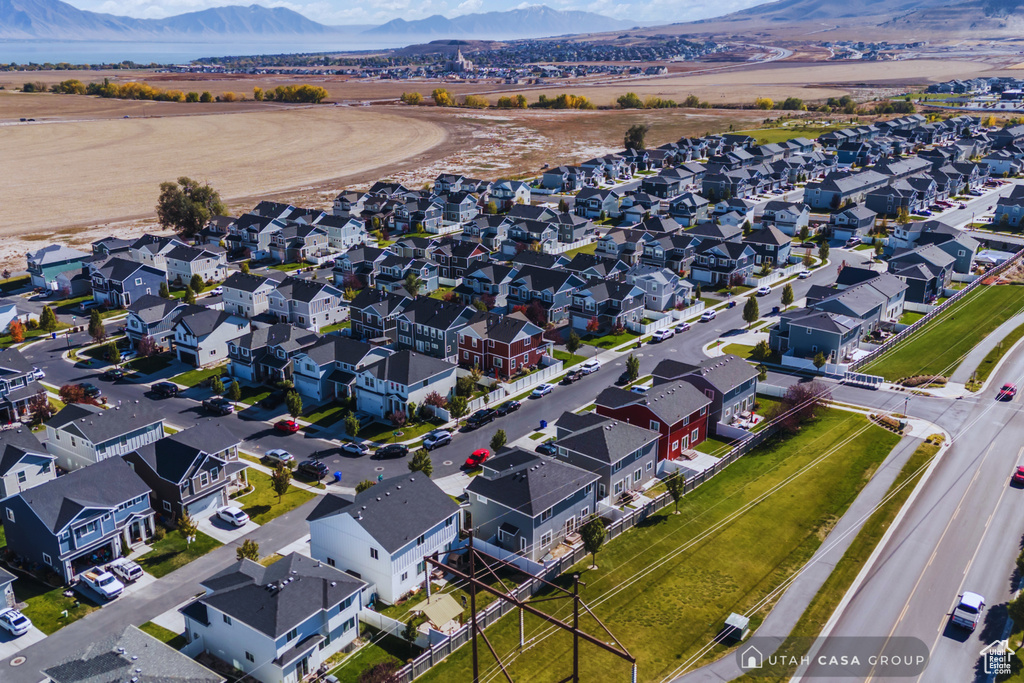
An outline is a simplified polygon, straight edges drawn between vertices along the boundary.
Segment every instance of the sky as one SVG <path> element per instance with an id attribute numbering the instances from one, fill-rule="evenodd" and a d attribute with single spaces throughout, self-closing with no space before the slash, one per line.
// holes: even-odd
<path id="1" fill-rule="evenodd" d="M 450 17 L 479 12 L 504 11 L 543 3 L 554 9 L 587 11 L 644 25 L 653 25 L 695 20 L 724 14 L 758 4 L 764 0 L 609 0 L 534 0 L 530 3 L 519 0 L 380 0 L 370 3 L 360 0 L 263 0 L 258 3 L 269 7 L 287 7 L 315 21 L 330 25 L 365 24 L 378 25 L 399 17 L 408 20 L 420 19 L 436 14 Z M 253 4 L 248 0 L 71 0 L 71 4 L 81 9 L 139 18 L 158 18 L 230 4 Z"/>

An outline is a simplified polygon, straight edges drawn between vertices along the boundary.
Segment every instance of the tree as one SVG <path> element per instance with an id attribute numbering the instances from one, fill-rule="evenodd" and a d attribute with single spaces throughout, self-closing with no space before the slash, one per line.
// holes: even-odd
<path id="1" fill-rule="evenodd" d="M 0 275 L 5 282 L 11 278 L 12 274 L 10 270 L 6 268 L 5 267 Z"/>
<path id="2" fill-rule="evenodd" d="M 407 643 L 411 654 L 413 644 L 414 644 L 418 634 L 413 618 L 411 616 L 407 621 L 405 627 L 402 632 L 402 637 Z"/>
<path id="3" fill-rule="evenodd" d="M 177 526 L 179 531 L 186 541 L 187 545 L 194 541 L 198 532 L 198 523 L 186 512 L 182 513 L 177 522 Z"/>
<path id="4" fill-rule="evenodd" d="M 185 237 L 191 237 L 198 233 L 211 217 L 220 214 L 224 214 L 226 210 L 218 192 L 209 185 L 181 176 L 176 182 L 165 182 L 160 184 L 160 194 L 157 206 L 157 217 L 162 227 L 173 230 Z"/>
<path id="5" fill-rule="evenodd" d="M 781 300 L 783 307 L 788 307 L 793 303 L 794 299 L 794 294 L 792 286 L 789 282 L 784 287 L 782 293 Z"/>
<path id="6" fill-rule="evenodd" d="M 214 394 L 221 395 L 224 393 L 224 385 L 222 380 L 218 377 L 212 377 L 210 382 L 210 386 L 211 390 Z M 232 383 L 237 385 L 237 382 Z"/>
<path id="7" fill-rule="evenodd" d="M 774 106 L 774 101 L 767 97 L 757 97 L 754 104 L 756 108 L 764 110 L 771 110 Z"/>
<path id="8" fill-rule="evenodd" d="M 40 328 L 49 333 L 56 330 L 58 323 L 56 315 L 52 309 L 48 306 L 44 306 L 39 318 L 39 324 Z"/>
<path id="9" fill-rule="evenodd" d="M 454 396 L 449 402 L 448 409 L 450 416 L 456 419 L 456 425 L 458 421 L 468 413 L 468 402 L 466 398 L 461 396 Z"/>
<path id="10" fill-rule="evenodd" d="M 80 385 L 74 384 L 66 384 L 61 386 L 58 393 L 61 401 L 66 404 L 81 403 L 86 403 L 83 389 Z"/>
<path id="11" fill-rule="evenodd" d="M 493 200 L 489 200 L 485 207 L 485 213 L 489 215 L 496 215 L 498 212 L 498 208 L 497 203 Z"/>
<path id="12" fill-rule="evenodd" d="M 818 370 L 826 364 L 827 360 L 823 352 L 818 352 L 813 359 L 813 363 Z"/>
<path id="13" fill-rule="evenodd" d="M 240 385 L 238 381 L 233 381 L 228 389 L 227 396 L 231 401 L 236 403 L 241 400 L 241 392 Z"/>
<path id="14" fill-rule="evenodd" d="M 366 668 L 359 676 L 358 683 L 399 683 L 399 678 L 397 672 L 397 664 L 392 661 L 384 661 Z"/>
<path id="15" fill-rule="evenodd" d="M 90 319 L 88 325 L 88 333 L 93 340 L 98 343 L 103 341 L 106 336 L 106 332 L 98 310 L 94 308 L 90 314 Z"/>
<path id="16" fill-rule="evenodd" d="M 10 323 L 8 328 L 11 339 L 14 343 L 20 343 L 24 341 L 25 327 L 19 320 L 15 319 Z"/>
<path id="17" fill-rule="evenodd" d="M 638 357 L 631 353 L 626 360 L 626 368 L 628 380 L 631 382 L 635 381 L 639 377 L 640 362 Z"/>
<path id="18" fill-rule="evenodd" d="M 279 464 L 274 470 L 271 475 L 271 484 L 274 491 L 278 496 L 278 502 L 280 503 L 282 496 L 289 490 L 291 478 L 291 472 L 285 465 Z"/>
<path id="19" fill-rule="evenodd" d="M 596 334 L 600 329 L 600 322 L 597 316 L 592 316 L 588 321 L 586 326 L 586 330 L 591 333 Z"/>
<path id="20" fill-rule="evenodd" d="M 450 92 L 442 88 L 437 88 L 432 91 L 432 97 L 436 106 L 443 107 L 451 107 L 455 105 L 455 101 Z"/>
<path id="21" fill-rule="evenodd" d="M 119 364 L 121 357 L 121 352 L 116 341 L 111 341 L 107 343 L 105 350 L 105 356 L 107 361 L 112 364 Z"/>
<path id="22" fill-rule="evenodd" d="M 199 102 L 204 103 L 210 103 L 214 101 L 213 95 L 208 91 L 203 91 L 199 98 Z"/>
<path id="23" fill-rule="evenodd" d="M 629 92 L 617 98 L 617 103 L 620 108 L 627 109 L 640 109 L 644 108 L 644 104 L 637 94 L 632 92 Z M 625 147 L 629 148 L 628 143 Z"/>
<path id="24" fill-rule="evenodd" d="M 672 496 L 675 506 L 674 514 L 679 515 L 678 506 L 679 502 L 684 493 L 685 485 L 685 478 L 679 470 L 677 470 L 664 479 L 664 483 L 668 492 Z"/>
<path id="25" fill-rule="evenodd" d="M 191 287 L 186 287 L 185 294 L 183 298 L 183 302 L 187 304 L 194 305 L 196 302 L 196 297 L 194 292 Z"/>
<path id="26" fill-rule="evenodd" d="M 493 436 L 490 442 L 490 445 L 492 453 L 496 453 L 500 449 L 507 443 L 507 435 L 503 429 L 498 429 Z"/>
<path id="27" fill-rule="evenodd" d="M 259 562 L 259 544 L 255 541 L 251 539 L 245 539 L 241 545 L 236 550 L 236 559 L 240 561 L 244 559 L 248 559 L 255 562 Z"/>
<path id="28" fill-rule="evenodd" d="M 142 336 L 136 346 L 136 352 L 139 357 L 148 357 L 154 355 L 157 351 L 156 343 L 153 337 L 149 335 Z"/>
<path id="29" fill-rule="evenodd" d="M 428 478 L 432 475 L 433 469 L 432 461 L 430 457 L 429 453 L 426 449 L 420 448 L 413 455 L 413 456 L 407 464 L 409 470 L 413 472 L 419 471 L 424 473 Z"/>
<path id="30" fill-rule="evenodd" d="M 823 241 L 820 245 L 818 251 L 818 255 L 819 259 L 823 262 L 828 260 L 830 248 L 827 241 Z"/>
<path id="31" fill-rule="evenodd" d="M 412 272 L 409 272 L 404 281 L 405 288 L 409 293 L 412 298 L 416 298 L 421 290 L 424 284 L 421 278 Z"/>
<path id="32" fill-rule="evenodd" d="M 29 399 L 28 410 L 31 425 L 36 426 L 40 425 L 51 417 L 55 412 L 53 407 L 46 392 L 41 390 Z"/>
<path id="33" fill-rule="evenodd" d="M 568 204 L 564 198 L 559 200 L 558 209 L 559 213 L 567 213 L 569 210 Z"/>
<path id="34" fill-rule="evenodd" d="M 402 427 L 406 422 L 408 418 L 406 411 L 402 410 L 396 410 L 391 412 L 387 415 L 387 419 L 391 421 L 396 427 Z"/>
<path id="35" fill-rule="evenodd" d="M 264 101 L 264 92 L 261 87 L 255 86 L 253 93 L 253 99 L 256 101 Z"/>
<path id="36" fill-rule="evenodd" d="M 582 343 L 580 337 L 575 331 L 571 331 L 565 345 L 568 352 L 569 352 L 571 357 L 574 357 L 576 353 L 580 348 Z"/>
<path id="37" fill-rule="evenodd" d="M 606 529 L 603 520 L 599 517 L 594 517 L 579 529 L 586 552 L 592 555 L 592 564 L 591 569 L 597 569 L 596 560 L 596 555 L 603 544 L 606 537 Z"/>
<path id="38" fill-rule="evenodd" d="M 360 428 L 360 424 L 358 419 L 354 414 L 350 413 L 344 419 L 345 432 L 347 436 L 354 439 L 358 435 Z"/>
<path id="39" fill-rule="evenodd" d="M 473 393 L 475 382 L 472 377 L 468 376 L 459 377 L 456 382 L 456 396 L 467 397 Z"/>
<path id="40" fill-rule="evenodd" d="M 172 298 L 167 281 L 161 282 L 159 287 L 158 294 L 161 298 L 168 299 Z"/>
<path id="41" fill-rule="evenodd" d="M 757 361 L 763 361 L 770 357 L 771 351 L 769 344 L 766 340 L 760 340 L 754 347 L 751 353 L 751 358 Z"/>
<path id="42" fill-rule="evenodd" d="M 403 92 L 400 99 L 404 104 L 411 105 L 421 105 L 423 101 L 423 97 L 421 93 L 417 92 Z"/>
<path id="43" fill-rule="evenodd" d="M 809 227 L 805 225 L 801 227 L 799 235 L 801 242 L 806 242 L 809 237 Z"/>
<path id="44" fill-rule="evenodd" d="M 695 300 L 700 300 L 702 297 L 702 289 L 700 284 L 697 284 L 694 289 L 694 293 L 693 295 Z"/>
<path id="45" fill-rule="evenodd" d="M 355 490 L 356 494 L 360 493 L 372 487 L 376 482 L 367 479 L 360 482 L 356 485 Z"/>
<path id="46" fill-rule="evenodd" d="M 301 416 L 303 407 L 301 395 L 294 391 L 288 391 L 285 397 L 285 401 L 288 412 L 294 418 Z"/>
<path id="47" fill-rule="evenodd" d="M 624 145 L 626 149 L 632 149 L 640 151 L 645 150 L 645 136 L 649 130 L 649 126 L 642 124 L 635 124 L 626 131 L 624 138 Z"/>
<path id="48" fill-rule="evenodd" d="M 432 391 L 424 398 L 423 405 L 443 409 L 447 407 L 448 403 L 447 399 L 438 392 L 436 391 Z"/>
<path id="49" fill-rule="evenodd" d="M 803 423 L 815 418 L 820 411 L 831 405 L 831 393 L 827 386 L 816 381 L 798 383 L 790 386 L 785 393 L 778 404 L 768 411 L 767 418 L 778 420 L 780 427 L 789 432 L 797 432 Z"/>
<path id="50" fill-rule="evenodd" d="M 197 273 L 192 275 L 191 280 L 190 278 L 189 286 L 197 295 L 203 292 L 205 286 L 205 282 L 200 274 Z"/>
<path id="51" fill-rule="evenodd" d="M 755 369 L 757 370 L 758 374 L 758 381 L 763 382 L 767 381 L 768 369 L 764 364 L 758 364 Z"/>
<path id="52" fill-rule="evenodd" d="M 755 296 L 751 295 L 747 299 L 743 309 L 742 316 L 743 320 L 748 323 L 748 327 L 760 318 L 759 305 Z"/>

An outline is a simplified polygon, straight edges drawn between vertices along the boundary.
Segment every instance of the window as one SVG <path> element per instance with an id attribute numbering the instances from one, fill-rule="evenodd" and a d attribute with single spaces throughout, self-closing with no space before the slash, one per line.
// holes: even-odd
<path id="1" fill-rule="evenodd" d="M 445 526 L 448 527 L 452 526 L 454 522 L 454 517 L 449 517 L 445 522 Z"/>
<path id="2" fill-rule="evenodd" d="M 27 475 L 25 471 L 23 470 L 17 473 L 18 484 L 19 483 L 25 483 L 27 479 Z"/>
<path id="3" fill-rule="evenodd" d="M 527 541 L 525 537 L 520 537 L 520 551 L 525 551 L 527 548 Z"/>
<path id="4" fill-rule="evenodd" d="M 136 278 L 135 281 L 135 285 L 142 285 L 143 283 L 142 278 Z"/>
<path id="5" fill-rule="evenodd" d="M 690 439 L 690 440 L 695 441 L 699 438 L 699 429 L 695 429 L 691 432 Z"/>
<path id="6" fill-rule="evenodd" d="M 615 463 L 614 463 L 612 467 L 612 471 L 615 472 L 619 471 L 622 467 L 622 462 L 621 460 Z"/>
<path id="7" fill-rule="evenodd" d="M 250 652 L 246 651 L 245 652 L 245 656 L 246 660 L 252 663 L 256 662 L 254 657 Z"/>
<path id="8" fill-rule="evenodd" d="M 401 581 L 405 582 L 408 578 L 408 572 L 404 572 L 401 577 Z"/>
<path id="9" fill-rule="evenodd" d="M 335 561 L 332 557 L 327 557 L 326 559 L 328 566 L 335 567 L 336 565 Z"/>
<path id="10" fill-rule="evenodd" d="M 46 553 L 42 553 L 42 558 L 45 564 L 53 566 L 52 565 L 52 560 L 50 555 Z"/>
<path id="11" fill-rule="evenodd" d="M 172 506 L 170 502 L 165 500 L 162 504 L 164 509 L 164 510 L 169 512 L 172 511 Z"/>
<path id="12" fill-rule="evenodd" d="M 653 465 L 653 463 L 652 462 L 648 462 L 646 465 L 646 470 L 650 471 L 652 469 Z"/>
<path id="13" fill-rule="evenodd" d="M 375 560 L 380 558 L 379 557 L 378 550 L 375 548 L 370 548 L 370 554 L 371 558 Z"/>
<path id="14" fill-rule="evenodd" d="M 633 478 L 634 483 L 638 482 L 641 480 L 643 471 L 642 468 L 638 468 L 634 473 Z"/>
<path id="15" fill-rule="evenodd" d="M 417 540 L 417 545 L 423 545 L 425 541 L 425 535 L 421 535 Z"/>
<path id="16" fill-rule="evenodd" d="M 658 422 L 657 421 L 651 420 L 649 424 L 649 428 L 653 431 L 660 431 L 660 426 Z"/>
<path id="17" fill-rule="evenodd" d="M 231 626 L 232 622 L 231 617 L 225 614 L 222 614 L 222 618 L 224 623 Z"/>
<path id="18" fill-rule="evenodd" d="M 209 475 L 205 472 L 201 472 L 199 478 L 201 487 L 206 487 L 209 482 Z"/>
<path id="19" fill-rule="evenodd" d="M 293 628 L 292 630 L 287 633 L 286 640 L 288 641 L 295 640 L 293 639 L 297 638 L 298 634 L 297 628 Z"/>
<path id="20" fill-rule="evenodd" d="M 589 506 L 584 506 L 586 507 L 581 508 L 579 518 L 580 516 L 581 524 L 589 515 Z"/>
<path id="21" fill-rule="evenodd" d="M 547 520 L 551 519 L 552 515 L 552 508 L 549 508 L 541 513 L 541 522 L 547 521 Z"/>
<path id="22" fill-rule="evenodd" d="M 540 542 L 540 547 L 546 547 L 551 543 L 552 539 L 552 533 L 553 532 L 549 531 L 544 533 L 541 537 Z"/>

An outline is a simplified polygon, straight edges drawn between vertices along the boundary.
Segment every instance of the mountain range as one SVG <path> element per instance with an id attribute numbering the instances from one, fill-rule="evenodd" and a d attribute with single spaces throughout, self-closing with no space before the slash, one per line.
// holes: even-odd
<path id="1" fill-rule="evenodd" d="M 521 38 L 614 31 L 635 26 L 635 22 L 623 22 L 594 13 L 579 11 L 558 11 L 543 5 L 536 5 L 504 12 L 492 12 L 463 15 L 451 18 L 436 15 L 420 20 L 409 21 L 399 18 L 363 32 L 372 35 L 406 35 L 441 38 L 446 37 L 471 37 L 480 39 L 517 37 Z"/>

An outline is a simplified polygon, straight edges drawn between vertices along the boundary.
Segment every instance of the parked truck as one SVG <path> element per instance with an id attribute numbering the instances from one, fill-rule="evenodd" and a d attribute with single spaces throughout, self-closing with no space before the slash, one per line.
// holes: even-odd
<path id="1" fill-rule="evenodd" d="M 126 558 L 119 558 L 108 565 L 107 569 L 124 583 L 130 583 L 135 581 L 142 577 L 144 573 L 140 565 L 133 561 Z"/>
<path id="2" fill-rule="evenodd" d="M 121 594 L 124 589 L 124 584 L 120 581 L 111 573 L 100 568 L 96 568 L 85 572 L 82 576 L 82 580 L 96 592 L 100 595 L 108 600 L 112 600 Z"/>

